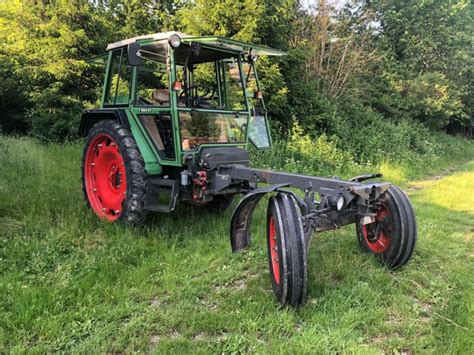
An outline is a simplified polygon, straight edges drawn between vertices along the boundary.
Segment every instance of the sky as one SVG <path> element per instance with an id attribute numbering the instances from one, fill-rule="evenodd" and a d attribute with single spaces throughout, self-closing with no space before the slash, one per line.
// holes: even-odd
<path id="1" fill-rule="evenodd" d="M 339 9 L 345 5 L 348 1 L 349 0 L 327 0 L 327 3 L 330 4 L 334 4 L 337 10 L 338 9 Z M 303 8 L 307 9 L 311 7 L 314 7 L 318 0 L 300 0 L 300 2 L 303 7 Z"/>

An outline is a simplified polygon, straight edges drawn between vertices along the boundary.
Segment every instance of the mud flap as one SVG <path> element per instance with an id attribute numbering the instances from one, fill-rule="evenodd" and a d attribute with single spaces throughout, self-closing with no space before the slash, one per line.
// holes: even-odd
<path id="1" fill-rule="evenodd" d="M 292 184 L 287 183 L 283 184 L 277 184 L 254 190 L 243 197 L 238 204 L 235 209 L 232 216 L 230 230 L 231 246 L 234 253 L 246 248 L 250 245 L 250 239 L 251 231 L 250 229 L 253 212 L 259 201 L 265 194 L 270 193 L 284 187 L 290 186 Z"/>

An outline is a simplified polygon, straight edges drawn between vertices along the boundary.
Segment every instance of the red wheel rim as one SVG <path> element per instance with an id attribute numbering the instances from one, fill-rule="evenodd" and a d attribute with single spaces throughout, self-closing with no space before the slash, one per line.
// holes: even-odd
<path id="1" fill-rule="evenodd" d="M 279 284 L 280 278 L 279 256 L 279 252 L 277 240 L 277 237 L 275 221 L 273 216 L 271 216 L 269 222 L 269 237 L 270 253 L 272 268 L 273 273 L 276 284 Z"/>
<path id="2" fill-rule="evenodd" d="M 375 222 L 367 225 L 362 225 L 362 233 L 368 247 L 373 253 L 379 254 L 385 252 L 389 247 L 391 242 L 391 238 L 389 234 L 387 234 L 386 228 L 382 227 L 379 233 L 377 233 L 377 228 L 381 222 L 386 224 L 387 217 L 388 219 L 390 215 L 389 211 L 383 204 L 379 211 L 377 211 L 375 218 Z"/>
<path id="3" fill-rule="evenodd" d="M 126 190 L 127 186 L 125 165 L 122 155 L 116 142 L 110 135 L 102 133 L 95 137 L 87 149 L 84 170 L 86 190 L 91 207 L 98 216 L 109 221 L 113 221 L 120 217 L 123 210 L 123 205 L 126 195 Z"/>

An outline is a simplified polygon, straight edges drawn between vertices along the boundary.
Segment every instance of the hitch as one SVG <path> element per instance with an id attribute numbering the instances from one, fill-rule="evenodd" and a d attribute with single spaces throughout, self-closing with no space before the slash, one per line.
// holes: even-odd
<path id="1" fill-rule="evenodd" d="M 199 200 L 203 198 L 204 194 L 207 189 L 207 172 L 205 171 L 198 171 L 197 173 L 197 177 L 193 178 L 194 187 L 193 188 L 193 199 L 195 200 Z"/>

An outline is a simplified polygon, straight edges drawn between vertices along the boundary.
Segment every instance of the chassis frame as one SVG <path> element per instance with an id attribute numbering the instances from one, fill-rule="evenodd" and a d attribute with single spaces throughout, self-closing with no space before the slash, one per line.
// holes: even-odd
<path id="1" fill-rule="evenodd" d="M 305 236 L 307 245 L 314 231 L 319 232 L 337 228 L 357 222 L 363 225 L 374 222 L 380 196 L 390 188 L 391 184 L 386 182 L 379 182 L 363 183 L 363 181 L 381 177 L 381 173 L 358 176 L 348 180 L 342 180 L 336 177 L 328 178 L 262 169 L 252 168 L 240 163 L 218 163 L 212 162 L 212 150 L 204 150 L 204 157 L 197 163 L 193 160 L 188 163 L 192 176 L 199 175 L 201 180 L 198 193 L 204 200 L 209 199 L 216 195 L 232 195 L 241 193 L 245 194 L 234 209 L 231 220 L 230 235 L 232 251 L 236 252 L 248 247 L 250 243 L 252 215 L 260 200 L 267 194 L 277 192 L 292 195 L 301 210 Z M 303 197 L 296 193 L 295 189 L 303 192 Z M 265 184 L 264 188 L 258 185 Z M 230 158 L 222 160 L 233 160 Z"/>
<path id="2" fill-rule="evenodd" d="M 307 245 L 314 231 L 319 232 L 332 229 L 336 229 L 349 224 L 355 223 L 358 218 L 362 224 L 368 224 L 374 222 L 375 214 L 372 210 L 376 210 L 378 206 L 378 199 L 391 185 L 385 182 L 378 183 L 362 184 L 361 181 L 380 176 L 380 174 L 373 174 L 353 178 L 349 181 L 267 170 L 235 166 L 222 167 L 224 175 L 236 179 L 247 181 L 256 187 L 258 183 L 271 184 L 263 188 L 256 188 L 244 196 L 234 210 L 231 221 L 231 245 L 234 252 L 250 246 L 250 229 L 253 212 L 261 198 L 268 193 L 276 191 L 290 194 L 294 197 L 301 209 L 306 243 Z M 286 189 L 291 187 L 299 189 L 305 193 L 303 198 L 293 191 Z M 343 205 L 338 209 L 337 198 L 343 198 Z M 319 195 L 319 201 L 315 200 L 315 195 Z"/>

